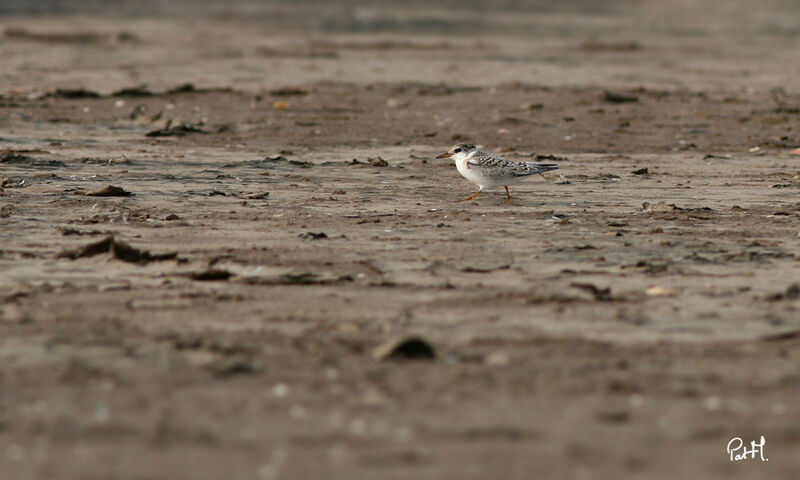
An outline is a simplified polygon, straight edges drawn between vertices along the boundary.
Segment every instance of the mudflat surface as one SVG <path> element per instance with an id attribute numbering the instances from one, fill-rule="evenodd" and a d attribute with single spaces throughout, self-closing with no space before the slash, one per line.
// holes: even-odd
<path id="1" fill-rule="evenodd" d="M 116 9 L 90 2 L 78 10 L 59 1 L 40 8 L 13 1 L 0 9 L 0 469 L 3 478 L 108 479 L 463 478 L 792 478 L 800 472 L 800 286 L 800 155 L 800 92 L 797 88 L 800 10 L 790 2 L 774 2 L 754 13 L 747 2 L 698 2 L 682 7 L 653 2 L 467 4 L 392 6 L 392 2 L 257 3 L 119 2 Z M 454 201 L 475 191 L 450 162 L 433 158 L 457 141 L 471 141 L 513 159 L 557 162 L 561 169 L 512 187 L 513 204 L 498 190 L 461 204 Z M 757 440 L 763 434 L 767 461 L 730 462 L 726 447 L 730 439 Z M 392 356 L 392 341 L 421 338 Z"/>

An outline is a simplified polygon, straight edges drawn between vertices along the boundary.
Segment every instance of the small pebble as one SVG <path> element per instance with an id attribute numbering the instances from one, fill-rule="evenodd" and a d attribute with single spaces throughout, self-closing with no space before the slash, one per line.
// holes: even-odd
<path id="1" fill-rule="evenodd" d="M 280 398 L 284 397 L 288 395 L 290 390 L 288 385 L 284 383 L 278 383 L 272 388 L 272 392 L 274 396 Z"/>

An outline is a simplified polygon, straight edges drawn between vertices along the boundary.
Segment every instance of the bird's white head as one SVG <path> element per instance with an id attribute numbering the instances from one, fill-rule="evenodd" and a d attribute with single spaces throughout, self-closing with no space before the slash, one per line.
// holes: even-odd
<path id="1" fill-rule="evenodd" d="M 447 158 L 451 157 L 457 161 L 467 158 L 473 154 L 478 149 L 475 145 L 468 143 L 460 143 L 453 146 L 445 153 L 437 156 L 436 158 Z"/>

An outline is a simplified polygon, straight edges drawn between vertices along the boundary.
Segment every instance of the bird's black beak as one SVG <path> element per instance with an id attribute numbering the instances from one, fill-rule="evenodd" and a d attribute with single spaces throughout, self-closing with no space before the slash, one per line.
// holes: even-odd
<path id="1" fill-rule="evenodd" d="M 436 158 L 438 159 L 443 158 L 447 158 L 452 156 L 454 154 L 452 153 L 448 152 L 437 156 Z"/>

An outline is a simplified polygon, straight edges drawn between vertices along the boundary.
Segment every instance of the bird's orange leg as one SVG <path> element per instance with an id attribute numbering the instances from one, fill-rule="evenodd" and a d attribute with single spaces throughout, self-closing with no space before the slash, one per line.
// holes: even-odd
<path id="1" fill-rule="evenodd" d="M 506 203 L 509 204 L 511 204 L 512 200 L 512 198 L 509 191 L 508 186 L 505 186 L 505 190 L 507 194 L 507 199 Z"/>
<path id="2" fill-rule="evenodd" d="M 482 192 L 480 189 L 479 191 L 467 197 L 458 200 L 458 202 L 462 202 L 470 200 L 481 194 Z"/>

